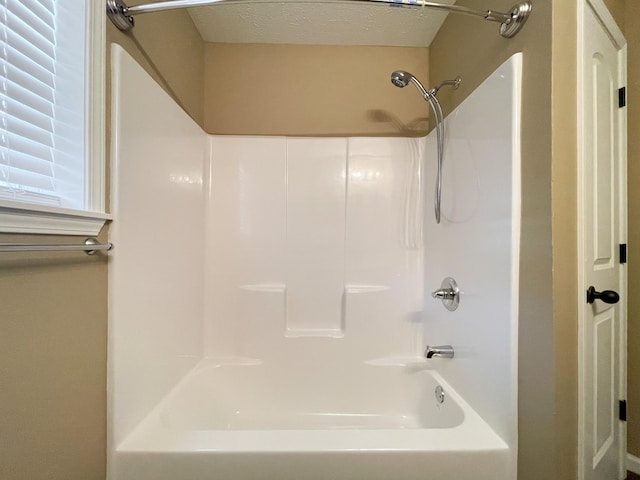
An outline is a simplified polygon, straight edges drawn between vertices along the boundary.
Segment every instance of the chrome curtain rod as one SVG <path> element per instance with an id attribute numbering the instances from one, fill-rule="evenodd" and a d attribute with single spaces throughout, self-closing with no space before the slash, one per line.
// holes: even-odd
<path id="1" fill-rule="evenodd" d="M 103 244 L 99 243 L 95 238 L 87 238 L 83 244 L 10 244 L 0 243 L 0 252 L 19 252 L 42 251 L 84 251 L 89 255 L 93 255 L 97 251 L 108 251 L 113 248 L 113 244 L 109 243 Z"/>
<path id="2" fill-rule="evenodd" d="M 507 13 L 490 10 L 477 10 L 461 6 L 444 4 L 423 0 L 314 0 L 320 3 L 359 3 L 382 4 L 412 8 L 427 8 L 441 10 L 454 13 L 476 16 L 491 21 L 501 23 L 499 33 L 504 37 L 510 38 L 518 33 L 531 13 L 532 3 L 528 0 L 518 3 Z M 134 15 L 149 13 L 165 10 L 226 4 L 276 3 L 286 3 L 286 0 L 174 0 L 162 2 L 152 2 L 129 7 L 123 0 L 107 0 L 107 14 L 113 23 L 121 30 L 128 30 L 134 26 Z M 297 3 L 304 3 L 305 0 L 288 0 Z"/>

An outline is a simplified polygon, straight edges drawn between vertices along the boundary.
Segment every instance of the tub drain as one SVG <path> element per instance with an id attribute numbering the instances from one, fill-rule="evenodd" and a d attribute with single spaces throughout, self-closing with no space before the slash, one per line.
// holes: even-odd
<path id="1" fill-rule="evenodd" d="M 438 385 L 435 389 L 435 397 L 438 403 L 442 404 L 443 403 L 445 399 L 445 395 L 444 391 L 442 387 Z"/>

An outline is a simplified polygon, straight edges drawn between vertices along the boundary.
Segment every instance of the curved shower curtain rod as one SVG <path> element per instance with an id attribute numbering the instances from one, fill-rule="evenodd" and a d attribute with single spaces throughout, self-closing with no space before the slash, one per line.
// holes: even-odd
<path id="1" fill-rule="evenodd" d="M 428 8 L 442 10 L 449 12 L 481 17 L 487 20 L 501 23 L 499 32 L 503 37 L 510 38 L 518 33 L 526 21 L 532 9 L 532 3 L 528 0 L 518 3 L 507 13 L 490 10 L 477 10 L 461 6 L 443 4 L 424 0 L 315 0 L 319 3 L 362 3 L 385 4 L 413 8 Z M 134 26 L 134 15 L 173 9 L 224 4 L 278 3 L 286 3 L 286 0 L 176 0 L 161 2 L 154 2 L 128 7 L 123 0 L 107 0 L 107 14 L 113 23 L 121 30 L 128 30 Z M 305 0 L 288 0 L 297 3 L 304 3 Z"/>

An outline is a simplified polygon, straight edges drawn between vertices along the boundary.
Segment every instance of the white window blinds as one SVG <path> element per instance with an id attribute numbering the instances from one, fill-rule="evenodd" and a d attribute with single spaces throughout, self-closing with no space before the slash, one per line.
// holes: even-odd
<path id="1" fill-rule="evenodd" d="M 0 0 L 0 200 L 75 209 L 86 209 L 85 120 L 85 27 L 80 20 L 84 17 L 83 0 Z"/>

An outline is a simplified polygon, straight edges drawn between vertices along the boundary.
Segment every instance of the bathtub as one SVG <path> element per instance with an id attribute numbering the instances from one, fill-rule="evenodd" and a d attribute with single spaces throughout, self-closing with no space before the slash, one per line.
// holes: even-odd
<path id="1" fill-rule="evenodd" d="M 309 479 L 426 480 L 430 479 L 489 480 L 508 479 L 510 456 L 508 445 L 423 361 L 401 365 L 371 365 L 365 363 L 336 371 L 334 367 L 319 368 L 297 364 L 286 366 L 235 359 L 223 361 L 206 360 L 190 372 L 125 439 L 113 452 L 111 477 L 116 480 L 250 480 L 265 479 L 292 480 Z M 435 393 L 438 386 L 443 389 L 444 399 L 441 404 Z"/>

